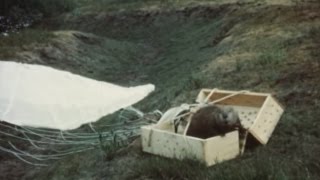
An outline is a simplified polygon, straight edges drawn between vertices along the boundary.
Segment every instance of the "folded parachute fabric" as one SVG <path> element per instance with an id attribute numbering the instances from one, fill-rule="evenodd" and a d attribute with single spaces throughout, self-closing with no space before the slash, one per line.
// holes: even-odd
<path id="1" fill-rule="evenodd" d="M 84 124 L 96 121 L 103 116 L 113 113 L 119 109 L 127 107 L 136 103 L 144 98 L 155 89 L 154 85 L 150 84 L 134 87 L 123 87 L 109 83 L 98 81 L 63 71 L 44 66 L 24 64 L 14 62 L 0 61 L 0 120 L 16 125 L 58 129 L 63 130 L 69 130 L 77 128 Z"/>

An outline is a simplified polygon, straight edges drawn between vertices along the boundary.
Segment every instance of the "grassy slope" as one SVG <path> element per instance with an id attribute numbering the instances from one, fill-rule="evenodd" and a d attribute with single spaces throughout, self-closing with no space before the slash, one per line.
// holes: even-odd
<path id="1" fill-rule="evenodd" d="M 103 159 L 99 150 L 69 157 L 54 164 L 49 168 L 29 173 L 27 177 L 43 179 L 45 177 L 56 179 L 90 178 L 95 179 L 105 178 L 122 179 L 204 179 L 208 178 L 229 179 L 319 179 L 320 125 L 318 108 L 319 106 L 319 54 L 317 50 L 320 45 L 320 9 L 318 4 L 292 6 L 243 4 L 215 5 L 175 10 L 162 11 L 161 7 L 149 12 L 134 9 L 143 5 L 138 3 L 112 4 L 116 10 L 118 6 L 125 7 L 130 11 L 107 13 L 103 11 L 92 12 L 93 7 L 76 10 L 67 16 L 63 22 L 59 21 L 57 30 L 76 30 L 95 34 L 82 34 L 75 36 L 69 31 L 44 36 L 50 40 L 44 42 L 40 40 L 16 49 L 20 61 L 45 64 L 102 80 L 132 85 L 148 82 L 156 83 L 157 91 L 137 106 L 145 110 L 159 109 L 164 110 L 173 105 L 185 102 L 192 102 L 201 87 L 241 90 L 246 89 L 274 93 L 286 107 L 286 111 L 268 145 L 248 152 L 242 157 L 208 169 L 196 163 L 174 161 L 133 152 L 120 155 L 109 161 Z M 13 44 L 6 48 L 12 49 Z M 7 54 L 9 60 L 12 54 Z"/>

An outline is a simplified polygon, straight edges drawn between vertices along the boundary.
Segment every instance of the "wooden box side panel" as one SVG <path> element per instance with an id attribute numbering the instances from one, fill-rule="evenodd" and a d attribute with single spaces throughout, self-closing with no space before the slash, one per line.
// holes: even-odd
<path id="1" fill-rule="evenodd" d="M 261 109 L 253 125 L 249 130 L 251 134 L 257 138 L 262 144 L 266 144 L 271 136 L 274 130 L 284 111 L 280 104 L 278 104 L 276 100 L 271 96 L 269 96 L 266 101 L 264 106 Z"/>
<path id="2" fill-rule="evenodd" d="M 212 138 L 207 139 L 205 145 L 205 159 L 207 166 L 210 166 L 215 164 L 221 162 L 232 159 L 236 157 L 240 154 L 239 141 L 239 135 L 238 131 L 234 131 L 227 134 L 223 137 L 224 136 L 219 136 Z"/>
<path id="3" fill-rule="evenodd" d="M 226 105 L 244 106 L 257 107 L 261 107 L 266 99 L 267 95 L 263 94 L 253 93 L 249 92 L 251 93 L 241 94 L 239 94 L 221 101 L 217 104 Z M 227 96 L 239 92 L 233 91 L 223 91 L 217 90 L 210 96 L 209 101 L 210 102 L 220 99 Z M 209 94 L 210 94 L 211 90 L 201 90 L 201 91 L 198 96 L 196 102 L 204 102 L 204 101 Z"/>
<path id="4" fill-rule="evenodd" d="M 153 154 L 171 158 L 184 159 L 195 159 L 199 160 L 203 162 L 205 157 L 204 156 L 204 140 L 187 136 L 183 136 L 181 135 L 168 132 L 157 129 L 154 129 L 151 125 L 146 127 L 142 127 L 142 141 L 143 151 Z"/>

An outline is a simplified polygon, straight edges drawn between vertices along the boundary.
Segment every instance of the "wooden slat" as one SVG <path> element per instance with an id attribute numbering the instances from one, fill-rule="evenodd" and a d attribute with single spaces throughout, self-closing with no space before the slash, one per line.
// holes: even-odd
<path id="1" fill-rule="evenodd" d="M 240 152 L 239 145 L 239 136 L 238 131 L 235 131 L 228 133 L 224 136 L 218 136 L 211 138 L 207 139 L 206 143 L 205 144 L 205 157 L 206 165 L 209 166 L 228 160 L 232 159 L 238 156 Z"/>
<path id="2" fill-rule="evenodd" d="M 261 96 L 267 96 L 272 94 L 268 93 L 261 93 L 248 91 L 247 95 L 248 93 L 248 95 Z M 224 90 L 218 89 L 216 87 L 216 91 L 220 93 L 233 94 L 239 92 L 239 91 Z M 205 88 L 203 90 L 202 88 L 200 92 L 202 92 L 202 91 L 207 93 L 208 92 L 209 92 L 213 89 L 209 89 Z"/>
<path id="3" fill-rule="evenodd" d="M 243 94 L 239 94 L 235 96 L 231 97 L 219 102 L 219 103 L 216 104 L 229 105 L 247 106 L 254 107 L 261 107 L 267 96 L 267 94 L 261 94 L 249 92 L 250 93 Z M 210 102 L 217 100 L 235 93 L 239 93 L 236 91 L 226 91 L 216 90 L 211 96 L 209 99 L 209 103 Z M 208 90 L 202 90 L 198 96 L 197 100 L 195 101 L 199 102 L 203 102 L 204 100 L 203 98 L 207 97 L 209 95 L 210 91 Z"/>

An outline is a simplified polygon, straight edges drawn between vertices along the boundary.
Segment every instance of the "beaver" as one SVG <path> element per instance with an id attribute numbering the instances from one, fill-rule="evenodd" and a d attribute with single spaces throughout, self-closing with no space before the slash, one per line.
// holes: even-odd
<path id="1" fill-rule="evenodd" d="M 191 118 L 191 122 L 188 130 L 187 133 L 188 136 L 191 136 L 205 139 L 211 137 L 218 135 L 222 135 L 223 136 L 227 133 L 238 128 L 242 128 L 238 115 L 232 108 L 226 107 L 221 108 L 215 105 L 208 105 L 204 107 L 203 107 L 196 111 L 194 115 Z"/>

